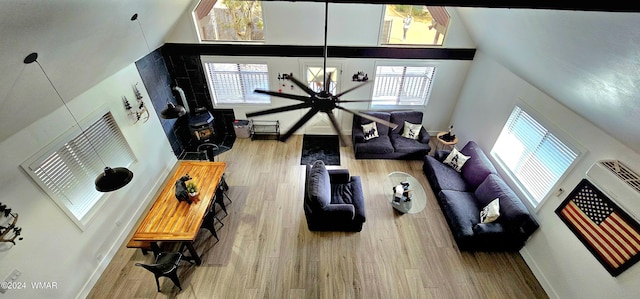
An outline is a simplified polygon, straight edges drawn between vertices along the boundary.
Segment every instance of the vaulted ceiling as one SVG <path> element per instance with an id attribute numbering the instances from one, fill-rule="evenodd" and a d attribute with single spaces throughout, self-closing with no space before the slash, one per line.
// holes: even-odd
<path id="1" fill-rule="evenodd" d="M 457 7 L 461 19 L 480 51 L 483 51 L 532 84 L 589 120 L 635 150 L 640 152 L 640 50 L 640 14 L 633 12 L 574 11 L 562 2 L 512 1 L 513 5 L 498 1 L 499 6 L 537 6 L 563 8 L 559 10 Z M 62 105 L 37 66 L 22 64 L 23 57 L 32 52 L 39 52 L 40 62 L 65 100 L 72 99 L 93 86 L 161 45 L 175 23 L 198 0 L 136 0 L 76 0 L 58 1 L 36 0 L 5 0 L 0 3 L 0 106 L 0 139 L 1 141 Z M 464 6 L 491 6 L 493 1 L 441 1 L 442 4 L 456 4 Z M 613 10 L 637 9 L 630 2 L 592 2 L 601 6 L 610 4 Z M 587 2 L 567 5 L 586 5 L 577 9 L 597 10 L 603 7 L 589 7 Z M 140 13 L 139 22 L 129 20 L 134 13 Z M 397 1 L 337 1 L 342 2 L 401 2 Z"/>

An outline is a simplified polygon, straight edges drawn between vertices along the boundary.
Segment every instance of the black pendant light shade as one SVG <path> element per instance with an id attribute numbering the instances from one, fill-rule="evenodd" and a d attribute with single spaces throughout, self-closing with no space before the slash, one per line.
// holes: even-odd
<path id="1" fill-rule="evenodd" d="M 95 187 L 97 191 L 104 192 L 109 192 L 117 190 L 125 186 L 132 180 L 133 176 L 132 172 L 126 168 L 122 167 L 115 168 L 105 167 L 104 172 L 97 177 L 95 181 Z"/>
<path id="2" fill-rule="evenodd" d="M 105 166 L 104 172 L 97 177 L 95 181 L 95 189 L 101 192 L 108 192 L 117 190 L 128 184 L 133 179 L 133 173 L 126 168 L 120 167 L 113 169 Z M 83 135 L 87 135 L 82 128 L 53 83 L 43 68 L 37 60 L 38 54 L 34 52 L 26 56 L 23 61 L 26 64 L 30 64 L 34 62 L 37 64 L 56 93 L 58 97 L 74 120 L 76 124 L 81 130 Z M 96 150 L 91 142 L 88 142 L 91 148 L 104 164 L 104 162 Z"/>
<path id="3" fill-rule="evenodd" d="M 167 106 L 168 107 L 161 111 L 161 117 L 165 119 L 173 119 L 178 118 L 185 115 L 186 113 L 186 109 L 182 106 L 178 105 L 178 106 L 170 102 L 169 102 Z"/>

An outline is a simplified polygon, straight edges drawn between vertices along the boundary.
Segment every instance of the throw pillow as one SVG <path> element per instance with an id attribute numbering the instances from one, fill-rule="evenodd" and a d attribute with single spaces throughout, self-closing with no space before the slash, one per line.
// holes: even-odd
<path id="1" fill-rule="evenodd" d="M 499 198 L 496 198 L 485 207 L 484 207 L 480 213 L 480 217 L 481 223 L 489 223 L 494 221 L 500 216 L 499 209 Z"/>
<path id="2" fill-rule="evenodd" d="M 372 122 L 368 124 L 363 124 L 362 127 L 364 135 L 364 139 L 366 140 L 370 140 L 379 136 L 377 128 L 376 122 Z"/>
<path id="3" fill-rule="evenodd" d="M 461 169 L 465 163 L 470 157 L 471 156 L 466 156 L 461 153 L 455 148 L 453 148 L 453 149 L 447 157 L 443 162 L 445 164 L 450 166 L 455 170 L 459 172 L 461 171 Z"/>
<path id="4" fill-rule="evenodd" d="M 402 136 L 406 138 L 413 139 L 415 140 L 418 139 L 420 130 L 421 130 L 422 126 L 421 124 L 413 124 L 406 121 L 404 123 L 404 130 Z"/>

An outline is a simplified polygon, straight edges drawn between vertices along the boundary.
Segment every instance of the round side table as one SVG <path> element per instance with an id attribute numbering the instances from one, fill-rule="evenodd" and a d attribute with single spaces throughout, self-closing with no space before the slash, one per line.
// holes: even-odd
<path id="1" fill-rule="evenodd" d="M 458 143 L 458 139 L 456 135 L 452 141 L 446 141 L 441 138 L 444 135 L 448 133 L 446 132 L 438 132 L 436 138 L 437 142 L 436 146 L 436 150 L 441 150 L 446 148 L 444 147 L 452 146 L 452 147 L 456 145 Z"/>

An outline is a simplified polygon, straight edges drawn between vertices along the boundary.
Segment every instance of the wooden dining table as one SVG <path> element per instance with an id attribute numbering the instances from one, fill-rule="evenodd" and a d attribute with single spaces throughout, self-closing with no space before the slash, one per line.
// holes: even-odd
<path id="1" fill-rule="evenodd" d="M 167 178 L 165 185 L 144 218 L 140 223 L 131 240 L 137 242 L 146 242 L 151 243 L 153 248 L 159 248 L 158 242 L 182 242 L 181 248 L 186 247 L 191 255 L 184 259 L 193 260 L 197 265 L 201 265 L 201 259 L 193 246 L 194 242 L 203 222 L 205 216 L 213 203 L 215 193 L 221 180 L 226 167 L 226 162 L 190 161 L 179 161 L 173 174 Z M 189 180 L 194 182 L 198 188 L 198 195 L 192 203 L 177 200 L 175 193 L 175 182 L 187 174 L 193 179 Z"/>

